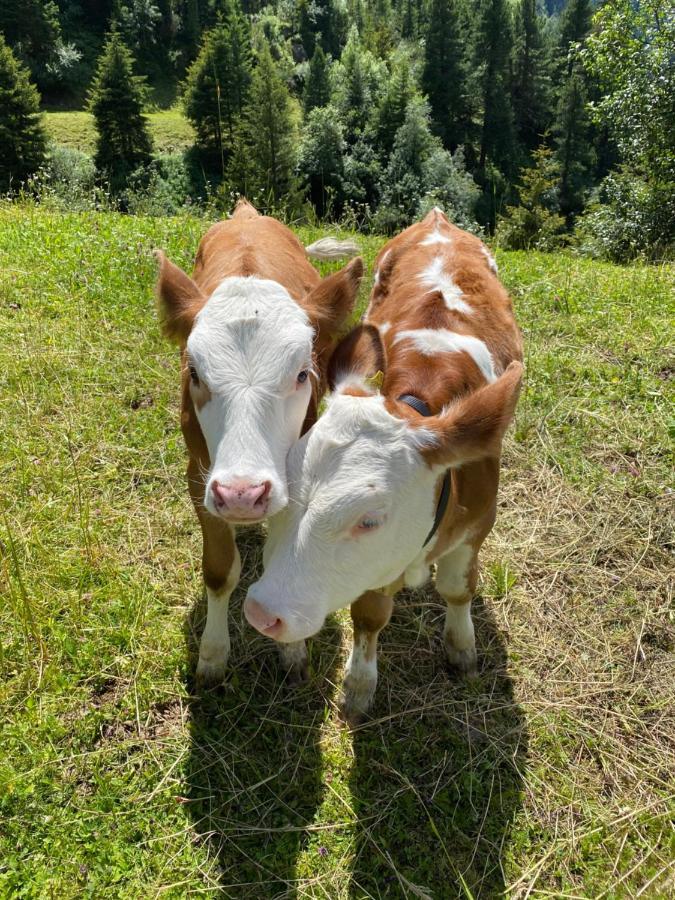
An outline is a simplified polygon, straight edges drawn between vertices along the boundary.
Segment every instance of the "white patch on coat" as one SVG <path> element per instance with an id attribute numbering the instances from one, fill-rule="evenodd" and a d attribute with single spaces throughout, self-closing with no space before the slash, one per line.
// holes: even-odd
<path id="1" fill-rule="evenodd" d="M 441 233 L 437 225 L 436 228 L 420 242 L 420 246 L 428 246 L 436 244 L 451 244 L 451 238 Z"/>
<path id="2" fill-rule="evenodd" d="M 462 299 L 464 295 L 459 286 L 455 284 L 450 275 L 444 271 L 444 259 L 439 256 L 434 259 L 418 276 L 423 285 L 431 291 L 439 291 L 448 309 L 468 314 L 472 313 L 471 307 Z"/>
<path id="3" fill-rule="evenodd" d="M 377 324 L 377 327 L 381 336 L 384 336 L 389 331 L 391 327 L 391 323 L 387 321 L 384 322 Z"/>
<path id="4" fill-rule="evenodd" d="M 460 334 L 446 329 L 413 329 L 399 332 L 396 337 L 395 344 L 405 340 L 411 341 L 417 350 L 425 356 L 432 356 L 439 353 L 458 352 L 465 352 L 472 358 L 488 382 L 493 382 L 497 378 L 494 368 L 492 356 L 485 343 L 481 340 L 472 336 Z"/>
<path id="5" fill-rule="evenodd" d="M 481 246 L 481 251 L 488 261 L 488 265 L 492 272 L 496 275 L 498 274 L 498 267 L 496 261 L 492 255 L 484 245 Z"/>
<path id="6" fill-rule="evenodd" d="M 296 379 L 300 371 L 311 367 L 313 331 L 306 313 L 277 282 L 256 278 L 230 277 L 222 282 L 198 314 L 187 344 L 187 355 L 200 380 L 210 391 L 210 399 L 195 411 L 205 439 L 212 464 L 206 482 L 204 505 L 210 512 L 215 513 L 211 483 L 215 479 L 224 485 L 238 478 L 254 484 L 271 481 L 268 516 L 287 505 L 285 459 L 290 446 L 299 435 L 311 395 L 310 378 L 299 386 Z"/>

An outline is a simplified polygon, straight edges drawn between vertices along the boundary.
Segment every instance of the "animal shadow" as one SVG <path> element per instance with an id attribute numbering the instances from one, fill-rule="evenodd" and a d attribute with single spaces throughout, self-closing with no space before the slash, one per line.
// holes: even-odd
<path id="1" fill-rule="evenodd" d="M 185 631 L 189 654 L 190 744 L 186 778 L 188 810 L 200 840 L 206 843 L 215 864 L 208 877 L 219 896 L 238 898 L 295 897 L 296 861 L 308 838 L 308 830 L 323 795 L 319 738 L 328 703 L 323 692 L 330 689 L 331 675 L 337 665 L 340 642 L 335 625 L 328 624 L 319 638 L 309 642 L 311 680 L 303 686 L 289 684 L 273 643 L 255 634 L 242 617 L 241 606 L 249 584 L 259 576 L 263 533 L 246 531 L 238 535 L 243 577 L 229 607 L 232 648 L 229 674 L 223 687 L 202 689 L 194 678 L 200 637 L 205 615 L 205 602 L 197 603 L 186 618 Z"/>
<path id="2" fill-rule="evenodd" d="M 473 610 L 479 656 L 479 675 L 470 680 L 447 674 L 440 639 L 444 614 L 431 593 L 411 592 L 399 596 L 390 625 L 381 633 L 378 699 L 371 719 L 353 733 L 354 759 L 350 788 L 359 820 L 351 888 L 352 897 L 490 898 L 502 896 L 505 888 L 502 862 L 508 847 L 511 823 L 522 802 L 522 773 L 528 751 L 524 713 L 514 701 L 512 681 L 508 674 L 506 645 L 489 606 L 480 598 L 473 602 Z"/>

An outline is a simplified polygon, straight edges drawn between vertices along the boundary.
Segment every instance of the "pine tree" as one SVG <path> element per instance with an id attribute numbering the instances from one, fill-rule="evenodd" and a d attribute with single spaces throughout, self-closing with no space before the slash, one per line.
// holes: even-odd
<path id="1" fill-rule="evenodd" d="M 587 101 L 583 76 L 577 71 L 573 71 L 565 82 L 558 106 L 554 134 L 556 141 L 556 157 L 560 166 L 560 207 L 570 227 L 574 217 L 583 207 L 585 194 L 590 185 L 594 155 L 589 133 L 590 125 L 587 110 Z"/>
<path id="2" fill-rule="evenodd" d="M 378 110 L 375 128 L 376 134 L 376 147 L 378 151 L 386 161 L 391 153 L 397 131 L 404 122 L 408 105 L 416 92 L 416 86 L 413 79 L 408 62 L 404 59 L 394 66 L 385 94 Z"/>
<path id="3" fill-rule="evenodd" d="M 318 42 L 310 62 L 308 78 L 305 86 L 303 98 L 305 115 L 309 114 L 312 109 L 325 106 L 329 103 L 331 90 L 330 85 L 328 61 L 321 46 Z"/>
<path id="4" fill-rule="evenodd" d="M 510 100 L 510 61 L 512 45 L 512 33 L 509 9 L 506 0 L 481 0 L 475 47 L 475 62 L 478 73 L 479 102 L 482 110 L 478 170 L 484 170 L 488 160 L 507 175 L 513 171 L 514 161 L 513 116 Z"/>
<path id="5" fill-rule="evenodd" d="M 247 131 L 251 162 L 252 180 L 256 194 L 262 192 L 262 202 L 277 207 L 283 199 L 293 205 L 296 189 L 294 174 L 298 145 L 293 104 L 289 90 L 273 60 L 267 43 L 263 43 L 257 55 L 257 65 L 254 71 L 250 94 L 250 102 L 247 112 Z"/>
<path id="6" fill-rule="evenodd" d="M 516 129 L 519 140 L 527 152 L 533 151 L 539 144 L 544 133 L 548 128 L 552 116 L 551 105 L 551 88 L 549 56 L 543 34 L 542 24 L 536 9 L 536 0 L 520 0 L 517 11 L 515 24 L 513 94 L 513 104 Z"/>
<path id="7" fill-rule="evenodd" d="M 561 63 L 560 75 L 562 79 L 558 100 L 553 131 L 556 148 L 556 156 L 561 170 L 559 191 L 561 212 L 565 215 L 568 226 L 572 225 L 574 216 L 582 210 L 586 192 L 590 186 L 594 154 L 591 137 L 591 127 L 587 109 L 588 97 L 588 78 L 581 64 L 576 47 L 584 42 L 589 32 L 591 23 L 591 11 L 590 0 L 571 0 L 562 15 L 559 51 Z"/>
<path id="8" fill-rule="evenodd" d="M 247 104 L 251 81 L 251 45 L 250 28 L 237 0 L 227 0 L 223 16 L 218 24 L 204 36 L 198 57 L 189 69 L 185 85 L 183 98 L 186 115 L 194 126 L 203 161 L 211 169 L 223 171 L 234 146 L 237 127 Z"/>
<path id="9" fill-rule="evenodd" d="M 152 144 L 146 119 L 143 114 L 143 79 L 133 74 L 134 59 L 117 31 L 112 31 L 107 37 L 90 91 L 89 106 L 94 118 L 97 132 L 95 163 L 97 170 L 109 180 L 114 192 L 124 187 L 129 176 L 135 169 L 150 162 L 152 153 Z"/>
<path id="10" fill-rule="evenodd" d="M 422 88 L 428 97 L 431 108 L 434 131 L 440 136 L 444 146 L 454 149 L 465 141 L 467 136 L 467 120 L 466 75 L 463 57 L 463 42 L 460 38 L 460 30 L 456 5 L 456 0 L 432 0 L 425 46 L 425 59 L 422 77 Z"/>
<path id="11" fill-rule="evenodd" d="M 339 214 L 343 199 L 343 186 L 345 142 L 341 125 L 334 109 L 327 107 L 320 107 L 312 110 L 306 120 L 299 156 L 298 170 L 306 185 L 307 193 L 319 217 L 323 218 L 329 211 L 333 214 Z"/>
<path id="12" fill-rule="evenodd" d="M 557 194 L 560 172 L 559 164 L 549 147 L 542 145 L 532 153 L 532 165 L 521 169 L 521 185 L 519 189 L 520 204 L 516 206 L 508 206 L 504 217 L 500 222 L 497 229 L 497 237 L 501 245 L 508 249 L 519 250 L 551 250 L 560 245 L 562 239 L 561 232 L 565 224 L 564 218 L 557 213 L 558 203 Z"/>
<path id="13" fill-rule="evenodd" d="M 425 165 L 431 155 L 439 146 L 439 139 L 432 135 L 430 128 L 429 107 L 425 101 L 415 97 L 408 105 L 404 122 L 396 133 L 393 149 L 387 169 L 383 176 L 381 185 L 382 199 L 377 218 L 377 225 L 388 233 L 410 223 L 416 212 L 419 200 L 425 192 L 426 186 L 424 182 Z"/>
<path id="14" fill-rule="evenodd" d="M 39 96 L 36 88 L 30 83 L 28 71 L 20 65 L 0 33 L 0 191 L 4 193 L 19 187 L 22 181 L 35 172 L 44 161 L 46 140 L 39 110 Z"/>
<path id="15" fill-rule="evenodd" d="M 574 45 L 584 41 L 590 30 L 592 9 L 590 0 L 569 0 L 561 17 L 560 48 L 560 59 L 562 70 L 567 76 L 571 76 L 575 63 L 575 58 L 572 52 Z"/>

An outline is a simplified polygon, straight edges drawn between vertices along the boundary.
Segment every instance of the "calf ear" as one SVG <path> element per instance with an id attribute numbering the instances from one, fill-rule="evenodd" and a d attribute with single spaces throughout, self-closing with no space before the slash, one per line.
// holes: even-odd
<path id="1" fill-rule="evenodd" d="M 187 341 L 196 314 L 207 299 L 192 279 L 176 265 L 171 262 L 161 250 L 154 250 L 155 256 L 159 263 L 160 267 L 156 290 L 157 294 L 160 320 L 164 334 L 173 341 L 183 344 Z"/>
<path id="2" fill-rule="evenodd" d="M 362 257 L 357 257 L 342 269 L 324 278 L 307 296 L 304 303 L 307 313 L 320 334 L 333 335 L 340 329 L 353 309 L 364 270 Z"/>
<path id="3" fill-rule="evenodd" d="M 374 377 L 378 372 L 384 373 L 386 366 L 386 360 L 384 348 L 378 329 L 374 326 L 369 324 L 361 324 L 357 326 L 342 339 L 331 356 L 328 367 L 328 381 L 330 389 L 334 390 L 336 385 L 352 376 L 363 380 Z"/>
<path id="4" fill-rule="evenodd" d="M 436 440 L 423 449 L 422 453 L 430 464 L 457 467 L 463 464 L 499 455 L 503 437 L 513 416 L 520 390 L 523 371 L 521 362 L 513 361 L 497 380 L 462 398 L 433 419 L 426 420 L 423 427 L 430 430 Z"/>

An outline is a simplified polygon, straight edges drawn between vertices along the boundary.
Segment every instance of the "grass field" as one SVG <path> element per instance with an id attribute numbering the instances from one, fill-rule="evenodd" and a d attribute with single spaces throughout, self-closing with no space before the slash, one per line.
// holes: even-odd
<path id="1" fill-rule="evenodd" d="M 53 215 L 32 208 L 2 207 L 0 211 L 0 724 L 0 897 L 315 897 L 320 898 L 665 897 L 674 893 L 675 766 L 673 552 L 674 269 L 666 267 L 619 268 L 563 255 L 499 253 L 498 260 L 527 340 L 527 383 L 506 448 L 498 523 L 485 549 L 480 599 L 475 603 L 480 675 L 467 683 L 449 678 L 441 650 L 442 605 L 431 589 L 402 594 L 381 642 L 378 694 L 372 720 L 352 733 L 339 726 L 335 707 L 349 634 L 348 613 L 337 616 L 311 644 L 312 681 L 298 690 L 286 686 L 271 645 L 241 621 L 241 598 L 259 563 L 261 535 L 248 532 L 241 541 L 245 577 L 231 607 L 233 646 L 230 675 L 224 688 L 202 693 L 192 681 L 201 616 L 200 539 L 183 481 L 184 451 L 178 427 L 178 355 L 160 339 L 153 309 L 154 245 L 188 268 L 206 223 L 196 219 L 140 219 L 109 214 Z M 369 265 L 381 241 L 361 238 Z"/>
<path id="2" fill-rule="evenodd" d="M 44 113 L 45 125 L 49 139 L 56 144 L 73 148 L 89 154 L 94 153 L 96 134 L 92 114 L 82 111 L 54 111 Z M 178 107 L 148 114 L 149 126 L 154 145 L 155 152 L 162 153 L 178 152 L 192 145 L 194 141 L 194 131 Z"/>

